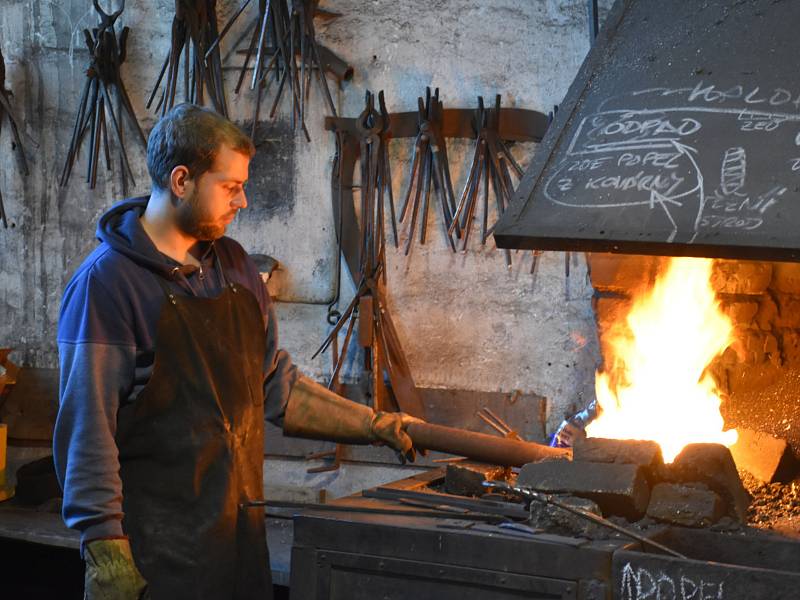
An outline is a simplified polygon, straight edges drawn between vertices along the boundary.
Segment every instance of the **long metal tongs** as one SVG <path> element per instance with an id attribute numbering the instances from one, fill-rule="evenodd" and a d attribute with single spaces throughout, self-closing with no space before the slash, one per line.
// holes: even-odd
<path id="1" fill-rule="evenodd" d="M 443 111 L 437 87 L 432 96 L 430 88 L 426 88 L 426 99 L 418 98 L 418 131 L 414 144 L 411 171 L 406 193 L 400 213 L 400 219 L 402 223 L 410 211 L 410 219 L 404 253 L 408 255 L 414 236 L 417 219 L 420 220 L 419 244 L 424 244 L 427 236 L 427 226 L 431 184 L 439 199 L 444 225 L 444 234 L 450 248 L 455 252 L 455 243 L 452 238 L 453 230 L 458 238 L 461 229 L 454 220 L 455 201 L 447 156 L 446 141 L 441 132 Z M 420 208 L 420 198 L 423 202 Z"/>
<path id="2" fill-rule="evenodd" d="M 357 130 L 359 137 L 360 184 L 360 205 L 361 225 L 358 231 L 349 231 L 348 236 L 359 235 L 359 282 L 356 294 L 312 359 L 329 347 L 344 324 L 349 319 L 341 355 L 336 363 L 329 385 L 333 386 L 346 353 L 359 312 L 360 305 L 366 308 L 361 298 L 371 297 L 379 279 L 385 278 L 385 223 L 384 192 L 388 191 L 389 209 L 395 245 L 397 245 L 397 232 L 393 198 L 391 188 L 391 172 L 387 145 L 390 138 L 389 117 L 382 90 L 378 95 L 380 113 L 375 107 L 373 93 L 366 91 L 365 108 L 358 118 Z M 339 232 L 340 255 L 343 235 Z"/>
<path id="3" fill-rule="evenodd" d="M 478 108 L 475 112 L 473 126 L 477 137 L 470 170 L 455 213 L 449 232 L 453 233 L 459 225 L 464 232 L 461 249 L 463 253 L 467 250 L 473 218 L 476 214 L 479 194 L 482 186 L 481 245 L 485 245 L 487 239 L 494 229 L 494 224 L 489 227 L 489 217 L 491 210 L 489 205 L 490 185 L 493 191 L 496 205 L 495 215 L 498 220 L 509 205 L 515 189 L 512 173 L 520 180 L 524 171 L 514 158 L 507 145 L 500 136 L 500 121 L 501 95 L 496 95 L 494 110 L 485 109 L 483 97 L 478 97 Z M 508 249 L 503 249 L 507 267 L 511 268 L 511 256 Z"/>
<path id="4" fill-rule="evenodd" d="M 388 148 L 392 126 L 382 93 L 378 94 L 379 110 L 375 105 L 375 96 L 367 91 L 364 111 L 355 119 L 354 129 L 346 134 L 352 141 L 343 141 L 344 134 L 337 136 L 337 156 L 333 171 L 334 187 L 334 215 L 337 220 L 337 234 L 339 249 L 353 282 L 358 284 L 356 294 L 336 322 L 332 330 L 314 356 L 330 347 L 340 330 L 347 324 L 344 349 L 335 364 L 330 386 L 334 384 L 357 323 L 358 327 L 358 343 L 364 350 L 364 371 L 369 377 L 373 406 L 379 410 L 390 410 L 396 407 L 415 416 L 424 417 L 424 406 L 414 383 L 387 306 L 385 291 L 386 271 L 387 219 L 391 222 L 396 247 L 398 243 Z M 353 185 L 348 173 L 346 185 L 342 168 L 345 152 L 349 164 L 360 163 L 359 185 Z M 359 190 L 358 211 L 352 192 L 354 188 Z M 328 317 L 338 316 L 330 307 Z M 391 388 L 386 385 L 387 375 Z M 388 212 L 385 200 L 388 195 Z"/>
<path id="5" fill-rule="evenodd" d="M 249 88 L 256 91 L 256 98 L 251 135 L 255 139 L 256 129 L 260 114 L 262 101 L 272 83 L 276 82 L 278 87 L 268 117 L 273 120 L 285 88 L 288 84 L 292 102 L 291 122 L 293 131 L 299 125 L 308 141 L 310 137 L 305 124 L 306 106 L 314 72 L 330 113 L 335 116 L 336 112 L 326 77 L 329 72 L 340 82 L 353 76 L 353 69 L 329 50 L 317 43 L 314 22 L 315 16 L 331 19 L 340 15 L 317 8 L 318 0 L 259 0 L 258 16 L 250 26 L 252 33 L 235 91 L 239 93 L 250 66 L 251 59 L 255 60 Z M 218 39 L 223 38 L 251 0 L 245 0 L 223 29 Z"/>
<path id="6" fill-rule="evenodd" d="M 160 111 L 162 116 L 174 106 L 178 83 L 179 72 L 183 72 L 184 101 L 203 105 L 206 90 L 216 111 L 224 116 L 228 116 L 226 103 L 219 46 L 215 42 L 219 36 L 217 25 L 216 0 L 175 0 L 175 14 L 173 18 L 170 49 L 161 68 L 158 78 L 146 105 L 149 110 L 163 80 L 164 84 L 159 102 L 154 111 Z M 179 66 L 184 54 L 183 69 Z"/>
<path id="7" fill-rule="evenodd" d="M 686 556 L 632 530 L 618 525 L 611 521 L 578 507 L 571 506 L 556 499 L 553 495 L 535 491 L 524 487 L 513 486 L 505 482 L 493 481 L 484 481 L 482 485 L 487 488 L 497 489 L 516 494 L 537 502 L 554 506 L 625 535 L 642 543 L 649 545 L 677 558 L 687 559 Z"/>
<path id="8" fill-rule="evenodd" d="M 124 26 L 118 38 L 114 26 L 126 6 L 123 0 L 118 11 L 108 14 L 100 6 L 98 0 L 94 0 L 94 7 L 99 17 L 99 26 L 90 30 L 84 30 L 85 42 L 91 56 L 91 62 L 86 71 L 86 79 L 79 104 L 67 157 L 61 174 L 60 185 L 67 186 L 79 149 L 85 137 L 89 133 L 89 150 L 86 179 L 92 189 L 96 186 L 100 148 L 103 147 L 107 171 L 111 169 L 111 156 L 106 119 L 107 115 L 116 136 L 120 162 L 123 192 L 127 195 L 128 179 L 135 185 L 134 176 L 124 144 L 122 116 L 126 116 L 143 148 L 146 148 L 146 138 L 136 118 L 132 104 L 120 74 L 120 66 L 125 60 L 129 28 Z M 112 100 L 112 90 L 116 95 L 116 111 Z"/>

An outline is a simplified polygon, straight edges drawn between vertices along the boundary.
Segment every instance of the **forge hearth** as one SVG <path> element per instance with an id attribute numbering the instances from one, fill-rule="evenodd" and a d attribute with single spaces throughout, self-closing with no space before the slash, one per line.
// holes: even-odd
<path id="1" fill-rule="evenodd" d="M 720 411 L 727 429 L 736 428 L 740 438 L 731 448 L 735 464 L 748 492 L 757 499 L 747 512 L 739 511 L 750 525 L 800 534 L 800 502 L 795 510 L 792 480 L 800 476 L 797 458 L 800 447 L 800 352 L 800 264 L 730 260 L 714 260 L 709 283 L 719 299 L 721 311 L 731 319 L 733 326 L 733 343 L 706 367 L 721 397 Z M 636 298 L 653 285 L 657 277 L 665 271 L 669 257 L 627 255 L 589 254 L 588 259 L 591 280 L 595 289 L 594 306 L 602 355 L 605 359 L 613 353 L 609 343 L 613 331 L 623 324 Z"/>
<path id="2" fill-rule="evenodd" d="M 777 600 L 795 598 L 800 581 L 800 543 L 748 528 L 734 527 L 728 532 L 663 525 L 650 518 L 626 525 L 684 555 L 685 559 L 669 556 L 598 526 L 585 527 L 577 534 L 568 530 L 582 527 L 566 518 L 535 509 L 527 526 L 519 516 L 527 513 L 524 506 L 492 493 L 490 500 L 446 495 L 444 468 L 335 501 L 329 510 L 307 511 L 296 517 L 291 582 L 293 593 L 322 600 L 363 600 L 367 598 L 461 600 L 509 599 L 642 600 L 658 598 L 676 600 L 771 598 Z M 574 504 L 593 511 L 599 508 L 590 501 L 577 498 Z"/>

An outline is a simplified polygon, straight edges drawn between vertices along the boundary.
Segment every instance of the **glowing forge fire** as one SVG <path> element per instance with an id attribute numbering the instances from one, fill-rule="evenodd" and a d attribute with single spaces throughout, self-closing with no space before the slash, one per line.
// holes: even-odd
<path id="1" fill-rule="evenodd" d="M 671 462 L 687 443 L 708 442 L 732 445 L 738 437 L 736 430 L 723 431 L 724 424 L 719 408 L 721 402 L 712 378 L 704 372 L 708 364 L 732 342 L 733 323 L 719 310 L 719 303 L 710 284 L 712 259 L 673 258 L 666 273 L 658 278 L 652 290 L 635 300 L 626 320 L 627 326 L 609 332 L 609 345 L 613 355 L 605 360 L 608 370 L 596 373 L 596 394 L 603 413 L 587 427 L 587 436 L 608 438 L 654 440 L 660 444 L 666 462 Z"/>

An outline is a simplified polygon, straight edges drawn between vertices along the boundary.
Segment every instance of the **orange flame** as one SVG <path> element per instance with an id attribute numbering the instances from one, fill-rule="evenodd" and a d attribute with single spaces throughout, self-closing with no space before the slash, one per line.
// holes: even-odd
<path id="1" fill-rule="evenodd" d="M 622 439 L 656 440 L 660 445 L 666 462 L 671 462 L 687 443 L 708 442 L 732 445 L 738 437 L 736 430 L 723 431 L 724 424 L 719 408 L 721 402 L 712 378 L 704 372 L 708 364 L 732 342 L 733 324 L 720 310 L 718 301 L 710 283 L 712 259 L 673 258 L 666 273 L 658 279 L 650 292 L 635 301 L 626 319 L 627 333 L 614 335 L 609 341 L 613 356 L 605 361 L 613 369 L 596 375 L 596 396 L 603 410 L 599 418 L 587 427 L 588 436 Z"/>

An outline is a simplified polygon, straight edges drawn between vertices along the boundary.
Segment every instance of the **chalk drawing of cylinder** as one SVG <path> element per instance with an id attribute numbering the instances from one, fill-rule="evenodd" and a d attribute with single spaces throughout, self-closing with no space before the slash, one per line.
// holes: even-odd
<path id="1" fill-rule="evenodd" d="M 720 187 L 724 195 L 732 195 L 736 193 L 744 187 L 746 174 L 746 153 L 743 147 L 733 147 L 727 149 L 723 158 L 721 169 Z"/>

